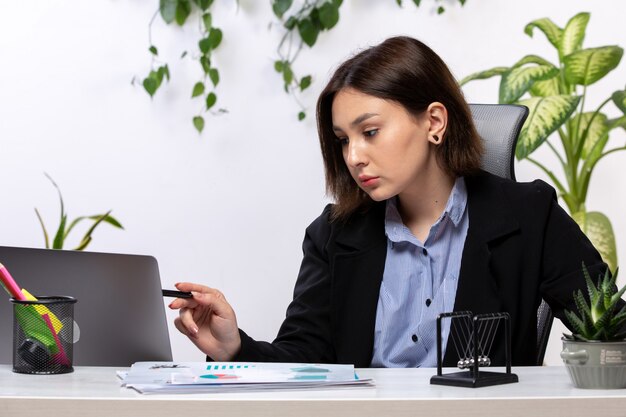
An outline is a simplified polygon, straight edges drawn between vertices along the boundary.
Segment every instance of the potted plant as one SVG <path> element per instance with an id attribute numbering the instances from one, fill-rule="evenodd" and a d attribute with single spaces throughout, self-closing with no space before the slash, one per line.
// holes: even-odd
<path id="1" fill-rule="evenodd" d="M 604 157 L 626 148 L 626 146 L 607 146 L 612 132 L 618 129 L 626 129 L 626 90 L 620 88 L 596 106 L 587 96 L 589 89 L 619 65 L 624 50 L 615 44 L 584 49 L 583 44 L 590 13 L 580 13 L 572 17 L 562 29 L 548 18 L 537 19 L 527 24 L 524 30 L 527 35 L 532 37 L 535 30 L 541 31 L 554 48 L 556 61 L 552 61 L 536 55 L 526 55 L 511 66 L 496 67 L 472 74 L 460 81 L 461 85 L 473 80 L 500 77 L 499 103 L 513 103 L 528 106 L 530 113 L 520 134 L 516 150 L 516 159 L 529 161 L 545 172 L 559 192 L 571 215 L 601 254 L 611 271 L 615 270 L 617 263 L 616 245 L 612 226 L 608 216 L 598 211 L 588 211 L 586 204 L 591 177 L 597 165 Z M 544 144 L 554 153 L 562 170 L 561 176 L 535 158 L 534 151 Z M 610 117 L 607 105 L 614 107 L 615 117 Z"/>
<path id="2" fill-rule="evenodd" d="M 579 314 L 566 310 L 565 315 L 574 331 L 572 335 L 563 334 L 563 349 L 561 355 L 574 385 L 579 388 L 626 388 L 626 306 L 620 298 L 626 290 L 626 285 L 618 291 L 615 284 L 617 275 L 617 269 L 614 275 L 607 269 L 604 275 L 599 276 L 596 285 L 592 280 L 588 271 L 583 262 L 583 270 L 588 292 L 588 300 L 581 290 L 575 291 L 573 297 Z"/>

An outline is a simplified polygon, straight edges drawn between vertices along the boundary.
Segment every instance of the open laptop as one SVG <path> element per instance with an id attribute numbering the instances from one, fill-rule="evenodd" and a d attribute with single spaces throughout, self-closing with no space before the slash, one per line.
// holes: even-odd
<path id="1" fill-rule="evenodd" d="M 80 329 L 80 339 L 73 345 L 73 364 L 87 366 L 128 366 L 137 361 L 171 361 L 172 357 L 157 261 L 154 257 L 147 256 L 11 247 L 0 247 L 0 261 L 9 271 L 19 286 L 36 296 L 66 295 L 75 297 L 78 301 L 74 306 L 74 319 Z M 9 300 L 10 296 L 0 287 L 0 363 L 12 364 L 13 322 L 13 305 Z"/>

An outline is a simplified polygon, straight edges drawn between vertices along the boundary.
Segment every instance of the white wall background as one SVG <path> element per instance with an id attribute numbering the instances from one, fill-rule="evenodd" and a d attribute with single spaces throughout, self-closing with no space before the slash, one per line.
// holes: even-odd
<path id="1" fill-rule="evenodd" d="M 296 122 L 297 106 L 282 90 L 282 82 L 272 68 L 280 32 L 267 26 L 274 21 L 268 1 L 242 0 L 216 0 L 213 10 L 215 24 L 224 30 L 224 42 L 213 58 L 221 73 L 218 105 L 229 109 L 229 114 L 208 118 L 205 133 L 199 137 L 190 121 L 201 105 L 189 99 L 193 83 L 201 77 L 195 61 L 178 59 L 183 50 L 193 51 L 198 37 L 194 24 L 183 29 L 156 20 L 152 38 L 172 70 L 172 81 L 151 100 L 140 86 L 131 86 L 131 78 L 145 76 L 149 70 L 147 25 L 158 5 L 158 0 L 1 0 L 0 5 L 0 245 L 43 247 L 43 240 L 33 208 L 38 207 L 50 227 L 56 226 L 59 211 L 56 193 L 42 172 L 50 173 L 61 187 L 70 217 L 111 210 L 127 229 L 122 232 L 103 225 L 96 232 L 90 250 L 154 255 L 159 261 L 164 288 L 180 280 L 192 280 L 222 289 L 237 311 L 239 324 L 256 338 L 272 340 L 282 320 L 300 263 L 303 231 L 325 206 L 323 175 L 314 122 L 314 101 L 333 68 L 352 52 L 398 34 L 412 35 L 427 43 L 444 58 L 458 77 L 499 65 L 510 65 L 525 54 L 535 53 L 554 60 L 552 48 L 539 32 L 533 40 L 522 33 L 526 22 L 548 16 L 561 26 L 580 10 L 592 12 L 585 46 L 626 45 L 623 21 L 626 5 L 622 0 L 525 0 L 469 0 L 464 8 L 449 0 L 446 14 L 436 15 L 434 1 L 425 0 L 419 10 L 408 0 L 400 10 L 393 0 L 345 0 L 338 27 L 320 37 L 314 51 L 303 50 L 295 70 L 312 73 L 317 81 L 303 97 L 309 116 L 304 122 Z M 604 159 L 592 180 L 588 208 L 604 211 L 614 223 L 620 259 L 626 259 L 626 199 L 622 180 L 626 153 Z M 626 84 L 626 62 L 590 89 L 588 102 L 598 104 L 612 92 Z M 472 83 L 465 89 L 469 102 L 496 102 L 497 80 Z M 171 326 L 170 331 L 174 356 L 178 360 L 203 360 L 203 356 Z M 525 161 L 516 167 L 520 182 L 543 176 Z M 551 341 L 547 363 L 558 364 L 558 328 Z M 617 146 L 625 143 L 622 131 L 611 139 Z M 550 159 L 544 148 L 537 158 Z"/>

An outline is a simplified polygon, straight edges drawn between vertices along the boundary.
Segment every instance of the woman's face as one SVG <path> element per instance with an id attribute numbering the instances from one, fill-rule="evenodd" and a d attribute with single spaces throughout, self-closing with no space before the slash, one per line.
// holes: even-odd
<path id="1" fill-rule="evenodd" d="M 399 103 L 382 99 L 349 88 L 341 90 L 336 94 L 332 104 L 333 129 L 342 147 L 344 160 L 353 178 L 362 189 L 375 201 L 381 201 L 403 193 L 419 193 L 421 188 L 442 172 L 436 160 L 435 145 L 438 141 L 431 135 L 440 133 L 438 129 L 445 128 L 445 120 L 442 126 L 437 118 L 433 118 L 430 110 L 432 105 L 420 115 L 412 116 Z"/>

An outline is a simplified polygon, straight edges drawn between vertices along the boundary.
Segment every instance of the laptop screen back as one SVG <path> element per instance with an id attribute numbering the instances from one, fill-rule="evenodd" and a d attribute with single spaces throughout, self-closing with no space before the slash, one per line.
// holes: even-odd
<path id="1" fill-rule="evenodd" d="M 74 365 L 91 366 L 128 366 L 137 361 L 171 361 L 172 357 L 157 262 L 155 258 L 149 256 L 114 254 L 74 251 L 8 247 L 0 247 L 0 262 L 6 267 L 20 287 L 25 289 L 35 296 L 69 295 L 79 300 L 74 306 L 74 319 L 80 329 L 80 339 L 74 345 Z M 13 305 L 9 301 L 9 295 L 0 288 L 0 363 L 12 364 L 13 322 Z"/>

